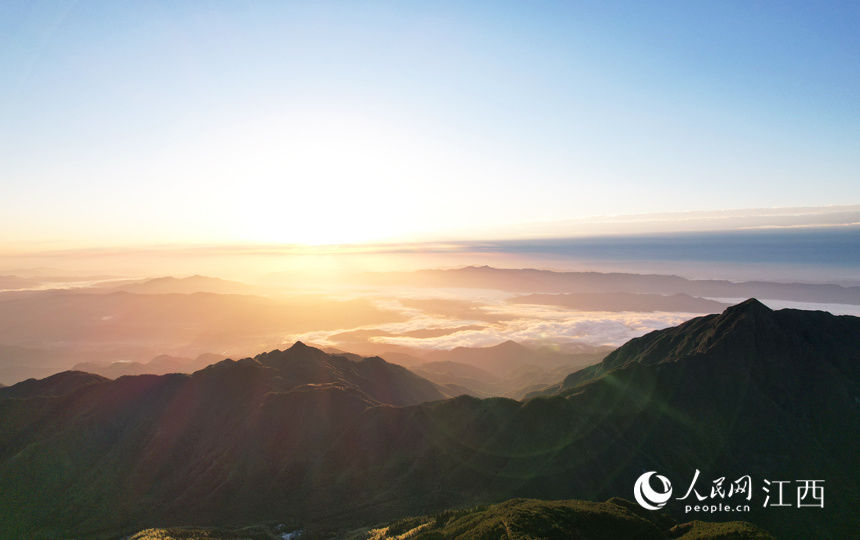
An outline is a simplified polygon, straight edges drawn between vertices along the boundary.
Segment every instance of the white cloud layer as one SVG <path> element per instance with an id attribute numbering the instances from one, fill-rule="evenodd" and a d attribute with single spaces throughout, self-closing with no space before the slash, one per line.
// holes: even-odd
<path id="1" fill-rule="evenodd" d="M 488 316 L 481 321 L 433 315 L 414 308 L 399 306 L 397 300 L 385 300 L 386 307 L 399 309 L 403 313 L 412 316 L 408 321 L 338 330 L 308 333 L 293 337 L 319 344 L 336 347 L 342 343 L 335 337 L 343 332 L 366 331 L 368 342 L 424 349 L 449 349 L 457 347 L 474 347 L 491 346 L 506 340 L 522 342 L 558 343 L 580 342 L 595 345 L 618 345 L 651 331 L 676 325 L 698 315 L 685 313 L 653 312 L 588 312 L 567 310 L 550 306 L 523 305 L 496 303 L 482 305 L 480 311 Z M 405 335 L 416 330 L 454 328 L 471 325 L 472 328 L 432 337 L 416 337 Z"/>

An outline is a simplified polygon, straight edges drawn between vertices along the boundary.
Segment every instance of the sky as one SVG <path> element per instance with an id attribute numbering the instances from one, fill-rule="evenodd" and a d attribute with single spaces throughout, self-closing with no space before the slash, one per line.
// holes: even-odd
<path id="1" fill-rule="evenodd" d="M 0 3 L 0 246 L 74 247 L 190 243 L 335 243 L 456 239 L 532 223 L 559 224 L 541 228 L 547 235 L 575 235 L 583 221 L 611 216 L 860 204 L 860 4 L 853 2 L 129 2 L 4 2 Z"/>

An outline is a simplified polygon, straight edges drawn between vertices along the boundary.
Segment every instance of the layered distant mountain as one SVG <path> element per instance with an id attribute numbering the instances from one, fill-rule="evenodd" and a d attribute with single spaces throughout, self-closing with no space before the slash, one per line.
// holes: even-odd
<path id="1" fill-rule="evenodd" d="M 406 365 L 428 379 L 450 388 L 453 393 L 464 393 L 478 397 L 500 396 L 518 398 L 529 392 L 558 380 L 566 374 L 597 362 L 610 352 L 611 348 L 580 345 L 580 352 L 573 353 L 526 346 L 512 341 L 508 341 L 492 347 L 458 347 L 451 350 L 430 351 L 419 360 L 412 361 Z"/>
<path id="2" fill-rule="evenodd" d="M 459 347 L 449 350 L 432 351 L 423 356 L 427 362 L 451 362 L 467 365 L 499 375 L 508 375 L 518 370 L 532 366 L 543 368 L 552 368 L 560 366 L 564 366 L 576 361 L 571 355 L 550 350 L 544 350 L 534 349 L 510 340 L 491 347 Z M 589 357 L 599 356 L 601 351 L 596 348 L 586 353 Z"/>
<path id="3" fill-rule="evenodd" d="M 590 294 L 623 292 L 642 294 L 671 295 L 680 293 L 699 298 L 744 298 L 753 297 L 792 301 L 860 305 L 860 286 L 847 287 L 833 284 L 787 283 L 761 281 L 735 282 L 723 280 L 695 280 L 673 275 L 585 272 L 559 272 L 531 269 L 505 269 L 486 266 L 478 267 L 472 266 L 450 270 L 422 270 L 411 272 L 367 274 L 363 277 L 366 282 L 381 285 L 403 285 L 440 288 L 451 287 L 482 289 L 494 289 L 516 292 L 539 293 L 585 293 Z"/>
<path id="4" fill-rule="evenodd" d="M 508 335 L 533 348 L 563 347 L 572 342 L 615 345 L 650 330 L 676 324 L 690 313 L 720 312 L 732 298 L 755 295 L 775 300 L 842 303 L 841 313 L 860 310 L 860 288 L 835 285 L 690 280 L 675 276 L 562 272 L 469 267 L 456 270 L 438 270 L 353 276 L 331 291 L 309 294 L 296 287 L 276 289 L 199 275 L 128 281 L 92 276 L 83 281 L 37 283 L 37 290 L 48 286 L 65 288 L 38 291 L 15 279 L 7 282 L 18 289 L 0 291 L 0 382 L 9 384 L 70 369 L 92 370 L 112 377 L 148 372 L 189 371 L 201 366 L 160 368 L 142 365 L 159 355 L 194 359 L 204 353 L 236 357 L 280 347 L 299 338 L 367 356 L 396 354 L 421 357 L 428 350 L 457 347 L 474 348 Z M 563 372 L 544 368 L 537 372 L 532 361 L 526 373 L 502 387 L 467 384 L 454 369 L 442 373 L 447 383 L 478 396 L 499 395 L 521 398 L 523 388 L 530 390 L 561 379 Z M 585 364 L 567 365 L 570 372 Z M 461 363 L 451 357 L 439 361 Z M 464 293 L 463 288 L 482 289 Z"/>
<path id="5" fill-rule="evenodd" d="M 522 402 L 502 398 L 482 399 L 463 396 L 442 401 L 440 388 L 401 367 L 376 359 L 339 358 L 302 345 L 249 359 L 221 362 L 191 375 L 140 376 L 88 381 L 78 374 L 49 395 L 40 390 L 24 392 L 24 397 L 2 397 L 18 385 L 0 391 L 0 537 L 115 536 L 165 524 L 212 526 L 284 522 L 295 529 L 348 529 L 453 508 L 496 503 L 515 497 L 604 500 L 615 496 L 630 497 L 636 479 L 647 470 L 672 478 L 679 497 L 698 468 L 705 490 L 713 478 L 751 475 L 755 494 L 750 512 L 741 517 L 785 537 L 847 538 L 860 528 L 855 509 L 860 500 L 860 455 L 855 451 L 860 429 L 860 318 L 794 310 L 773 311 L 753 300 L 739 305 L 629 342 L 595 366 L 583 369 L 541 396 Z M 825 508 L 761 508 L 763 480 L 823 479 L 827 495 Z M 699 518 L 733 521 L 738 514 L 682 514 L 680 501 L 664 508 L 679 522 Z M 494 515 L 523 515 L 501 507 L 489 515 L 474 514 L 475 523 L 496 523 Z M 550 512 L 564 520 L 567 509 L 535 508 L 535 517 Z M 444 538 L 448 521 L 432 524 Z"/>
<path id="6" fill-rule="evenodd" d="M 681 293 L 670 295 L 625 293 L 577 293 L 555 294 L 534 294 L 516 297 L 510 300 L 514 303 L 552 305 L 587 311 L 629 311 L 644 312 L 659 311 L 701 313 L 708 313 L 723 309 L 729 305 L 724 303 L 696 297 Z"/>
<path id="7" fill-rule="evenodd" d="M 111 287 L 113 290 L 139 294 L 189 294 L 201 292 L 224 294 L 257 294 L 261 293 L 261 288 L 249 284 L 206 276 L 195 275 L 183 278 L 168 276 L 127 283 Z"/>
<path id="8" fill-rule="evenodd" d="M 68 273 L 47 269 L 31 269 L 23 270 L 23 275 L 16 275 L 21 269 L 0 276 L 0 292 L 21 292 L 29 290 L 40 289 L 75 287 L 85 288 L 106 282 L 118 280 L 115 276 L 105 275 L 83 274 Z"/>
<path id="9" fill-rule="evenodd" d="M 208 353 L 204 353 L 194 358 L 180 357 L 162 354 L 147 362 L 114 362 L 110 363 L 82 362 L 74 365 L 73 370 L 94 373 L 113 379 L 126 375 L 184 373 L 189 373 L 201 369 L 210 364 L 223 360 L 223 356 Z"/>

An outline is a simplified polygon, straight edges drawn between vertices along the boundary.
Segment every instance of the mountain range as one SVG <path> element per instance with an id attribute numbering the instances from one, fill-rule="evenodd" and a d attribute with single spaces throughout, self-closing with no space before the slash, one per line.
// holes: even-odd
<path id="1" fill-rule="evenodd" d="M 605 500 L 615 496 L 629 497 L 640 474 L 652 470 L 671 478 L 679 492 L 698 469 L 706 487 L 712 478 L 751 475 L 755 497 L 749 513 L 684 515 L 681 502 L 665 509 L 679 522 L 698 518 L 751 521 L 782 537 L 846 538 L 860 528 L 855 508 L 860 501 L 860 457 L 855 448 L 860 429 L 860 318 L 817 312 L 770 309 L 752 299 L 725 310 L 632 340 L 594 365 L 578 371 L 522 401 L 500 398 L 453 397 L 438 385 L 382 359 L 331 355 L 302 344 L 239 361 L 225 360 L 189 375 L 128 376 L 112 381 L 93 375 L 65 373 L 0 389 L 0 536 L 20 538 L 111 537 L 165 524 L 225 525 L 284 522 L 290 529 L 349 531 L 360 526 L 519 498 Z M 825 479 L 828 503 L 824 508 L 762 508 L 763 479 L 793 481 L 806 478 Z"/>
<path id="2" fill-rule="evenodd" d="M 494 289 L 515 292 L 538 293 L 578 293 L 582 294 L 627 293 L 655 295 L 674 295 L 679 293 L 701 298 L 742 298 L 755 297 L 787 301 L 829 303 L 860 305 L 860 286 L 845 286 L 833 284 L 791 283 L 760 281 L 735 282 L 726 280 L 703 280 L 689 279 L 674 275 L 591 272 L 559 272 L 550 270 L 497 268 L 488 266 L 471 266 L 444 270 L 434 269 L 406 272 L 368 273 L 362 277 L 366 283 L 381 285 L 401 285 L 444 288 L 451 287 L 482 289 Z"/>

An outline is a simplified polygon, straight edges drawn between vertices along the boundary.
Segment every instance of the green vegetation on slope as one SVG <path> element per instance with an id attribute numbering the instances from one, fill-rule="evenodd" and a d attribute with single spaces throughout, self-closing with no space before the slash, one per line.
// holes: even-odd
<path id="1" fill-rule="evenodd" d="M 754 476 L 756 499 L 743 517 L 783 537 L 845 538 L 858 530 L 860 454 L 854 452 L 860 421 L 860 318 L 791 310 L 775 312 L 749 302 L 726 311 L 632 341 L 612 357 L 623 361 L 597 378 L 548 397 L 529 400 L 458 398 L 396 408 L 395 403 L 417 403 L 428 382 L 376 360 L 337 360 L 306 346 L 236 362 L 223 362 L 193 375 L 127 377 L 89 384 L 61 396 L 0 399 L 0 536 L 18 538 L 109 537 L 167 523 L 215 526 L 286 521 L 308 528 L 322 524 L 341 529 L 518 497 L 599 500 L 630 494 L 636 478 L 648 469 L 666 475 L 680 490 L 698 468 L 705 486 L 716 477 Z M 827 506 L 781 512 L 762 508 L 761 480 L 826 479 Z M 665 509 L 680 518 L 680 503 Z"/>
<path id="2" fill-rule="evenodd" d="M 451 510 L 433 515 L 400 520 L 368 532 L 365 540 L 396 540 L 408 538 L 414 540 L 474 539 L 479 540 L 567 540 L 571 539 L 584 540 L 625 539 L 653 540 L 676 539 L 689 540 L 698 539 L 705 540 L 730 539 L 765 540 L 773 538 L 769 533 L 749 523 L 737 521 L 721 523 L 695 522 L 678 525 L 666 515 L 645 512 L 629 501 L 614 498 L 604 502 L 569 500 L 550 501 L 530 499 L 513 499 L 498 504 L 463 510 Z"/>
<path id="3" fill-rule="evenodd" d="M 696 521 L 678 524 L 666 514 L 645 512 L 632 502 L 617 497 L 604 502 L 561 500 L 513 499 L 498 504 L 442 511 L 435 514 L 401 519 L 379 526 L 348 531 L 325 531 L 321 530 L 293 531 L 293 538 L 312 540 L 339 538 L 345 540 L 471 540 L 591 540 L 624 539 L 651 540 L 772 540 L 772 535 L 749 523 L 738 521 L 719 523 Z M 290 534 L 286 526 L 248 526 L 240 529 L 222 528 L 170 528 L 148 529 L 131 536 L 129 540 L 270 540 L 281 539 Z"/>

